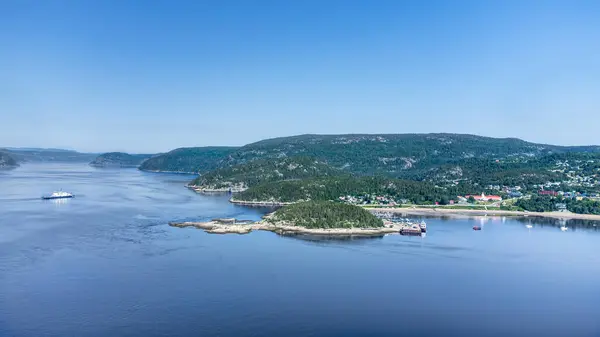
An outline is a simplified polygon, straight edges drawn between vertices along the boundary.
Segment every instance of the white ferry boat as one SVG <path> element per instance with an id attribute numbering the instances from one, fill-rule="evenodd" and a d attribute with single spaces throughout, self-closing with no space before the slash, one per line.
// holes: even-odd
<path id="1" fill-rule="evenodd" d="M 48 200 L 51 199 L 55 199 L 72 198 L 74 197 L 73 194 L 67 192 L 61 191 L 57 191 L 59 192 L 54 192 L 51 194 L 50 195 L 42 196 L 42 199 Z"/>

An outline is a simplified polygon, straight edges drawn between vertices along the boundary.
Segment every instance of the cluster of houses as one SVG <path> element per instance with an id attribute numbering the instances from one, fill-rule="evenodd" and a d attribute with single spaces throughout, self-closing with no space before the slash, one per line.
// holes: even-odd
<path id="1" fill-rule="evenodd" d="M 373 195 L 366 195 L 352 196 L 349 195 L 345 196 L 340 196 L 339 199 L 340 201 L 352 204 L 361 205 L 376 204 L 381 205 L 396 206 L 401 204 L 405 204 L 409 202 L 407 199 L 395 199 L 389 196 Z"/>
<path id="2" fill-rule="evenodd" d="M 586 170 L 584 168 L 589 165 L 595 165 L 598 163 L 594 160 L 580 160 L 570 161 L 567 160 L 563 161 L 557 161 L 555 169 L 551 170 L 553 172 L 557 172 L 564 173 L 568 180 L 561 182 L 567 185 L 569 185 L 588 187 L 597 187 L 600 183 L 600 168 L 595 168 L 591 175 L 589 169 L 586 176 Z"/>
<path id="3" fill-rule="evenodd" d="M 587 198 L 592 199 L 600 199 L 600 194 L 598 193 L 582 193 L 574 191 L 570 192 L 559 191 L 547 190 L 539 190 L 537 195 L 554 196 L 554 197 L 559 196 L 565 198 L 580 200 L 587 199 Z"/>

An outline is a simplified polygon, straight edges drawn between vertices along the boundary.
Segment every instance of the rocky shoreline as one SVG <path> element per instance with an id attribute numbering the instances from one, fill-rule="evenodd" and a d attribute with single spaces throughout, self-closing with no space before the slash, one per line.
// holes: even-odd
<path id="1" fill-rule="evenodd" d="M 211 188 L 193 185 L 187 185 L 186 187 L 196 192 L 196 193 L 205 194 L 219 194 L 238 193 L 244 191 L 244 189 L 233 188 L 229 187 L 225 188 Z"/>
<path id="2" fill-rule="evenodd" d="M 293 204 L 296 202 L 288 202 L 266 201 L 248 201 L 236 200 L 232 197 L 229 201 L 234 204 L 236 204 L 246 206 L 264 206 L 268 207 L 279 206 L 284 206 Z"/>
<path id="3" fill-rule="evenodd" d="M 372 228 L 309 228 L 283 223 L 274 223 L 263 220 L 254 223 L 246 224 L 225 224 L 217 221 L 197 222 L 169 222 L 170 226 L 183 228 L 188 227 L 193 227 L 201 229 L 208 233 L 215 234 L 246 234 L 256 230 L 268 231 L 276 233 L 280 235 L 300 235 L 339 236 L 380 236 L 393 233 L 400 233 L 402 226 L 398 224 L 388 224 L 384 227 Z"/>
<path id="4" fill-rule="evenodd" d="M 156 173 L 161 173 L 176 174 L 195 175 L 199 173 L 197 172 L 177 171 L 173 171 L 153 170 L 143 169 L 139 167 L 138 166 L 138 170 L 145 172 Z"/>

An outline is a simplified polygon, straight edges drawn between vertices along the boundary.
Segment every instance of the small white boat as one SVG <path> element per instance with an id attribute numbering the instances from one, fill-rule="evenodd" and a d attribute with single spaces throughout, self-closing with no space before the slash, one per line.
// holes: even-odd
<path id="1" fill-rule="evenodd" d="M 560 228 L 561 232 L 562 230 L 563 232 L 568 230 L 568 227 L 564 226 L 561 226 Z"/>
<path id="2" fill-rule="evenodd" d="M 53 192 L 52 194 L 44 196 L 42 196 L 42 199 L 46 200 L 53 199 L 74 198 L 73 194 L 67 192 L 61 191 L 57 191 L 59 192 Z"/>
<path id="3" fill-rule="evenodd" d="M 533 226 L 531 224 L 527 224 L 526 227 L 526 228 L 531 229 Z"/>

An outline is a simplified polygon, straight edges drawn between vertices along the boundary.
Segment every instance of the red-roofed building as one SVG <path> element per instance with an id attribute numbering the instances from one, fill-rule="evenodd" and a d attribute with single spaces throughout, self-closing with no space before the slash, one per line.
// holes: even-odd
<path id="1" fill-rule="evenodd" d="M 478 201 L 500 201 L 503 199 L 499 196 L 495 195 L 490 195 L 486 196 L 483 192 L 481 195 L 465 195 L 465 198 L 468 199 L 471 197 Z"/>

